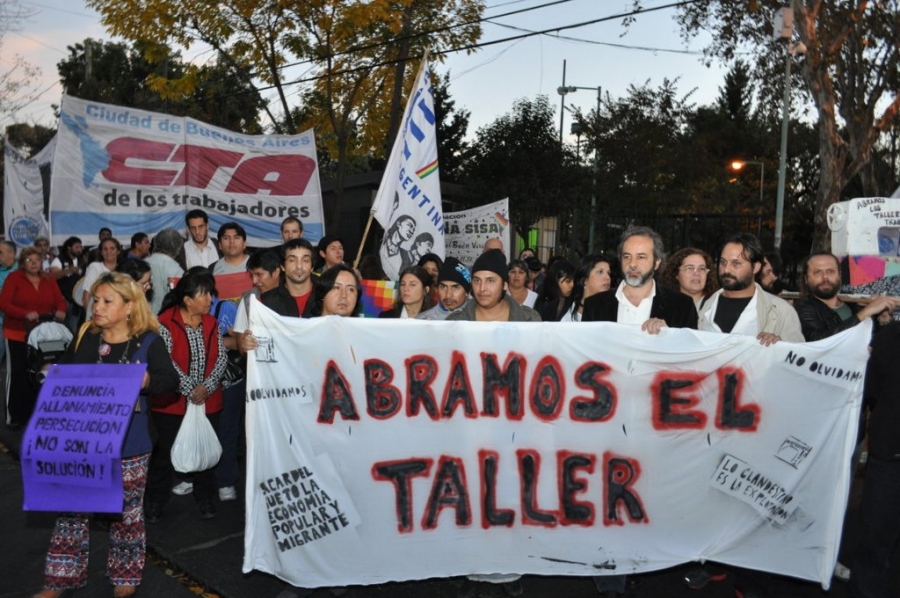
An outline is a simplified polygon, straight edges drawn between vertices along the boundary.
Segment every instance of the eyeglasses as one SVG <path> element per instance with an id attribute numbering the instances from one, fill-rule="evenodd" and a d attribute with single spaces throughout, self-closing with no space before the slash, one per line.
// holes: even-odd
<path id="1" fill-rule="evenodd" d="M 706 274 L 709 270 L 706 266 L 702 266 L 686 265 L 688 266 L 683 266 L 679 269 L 685 273 L 692 274 L 695 272 L 702 274 Z"/>

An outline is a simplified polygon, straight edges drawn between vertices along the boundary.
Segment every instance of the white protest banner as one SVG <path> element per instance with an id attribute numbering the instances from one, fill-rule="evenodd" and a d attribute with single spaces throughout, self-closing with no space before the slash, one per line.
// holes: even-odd
<path id="1" fill-rule="evenodd" d="M 511 250 L 511 236 L 508 198 L 499 201 L 462 211 L 445 213 L 446 254 L 455 258 L 470 267 L 482 252 L 485 242 L 491 238 L 499 238 L 503 243 L 504 251 L 509 259 L 512 255 Z"/>
<path id="2" fill-rule="evenodd" d="M 399 280 L 400 272 L 408 266 L 417 264 L 420 257 L 427 253 L 434 253 L 443 258 L 445 254 L 444 232 L 439 174 L 433 91 L 427 58 L 423 58 L 416 80 L 416 86 L 407 103 L 401 128 L 395 142 L 371 210 L 375 218 L 386 230 L 379 253 L 384 273 L 392 280 Z"/>
<path id="3" fill-rule="evenodd" d="M 296 216 L 304 222 L 305 237 L 314 242 L 324 234 L 323 213 L 313 130 L 297 135 L 246 135 L 219 128 L 192 119 L 81 100 L 67 95 L 62 104 L 51 190 L 51 227 L 54 243 L 62 243 L 70 234 L 92 239 L 100 227 L 109 227 L 118 238 L 126 239 L 136 232 L 154 233 L 166 227 L 185 229 L 184 216 L 191 209 L 200 208 L 209 214 L 211 235 L 225 222 L 236 221 L 247 231 L 247 245 L 261 247 L 281 244 L 280 223 L 286 216 Z"/>
<path id="4" fill-rule="evenodd" d="M 652 336 L 630 326 L 608 323 L 498 323 L 322 318 L 305 320 L 280 317 L 254 301 L 249 325 L 261 345 L 249 362 L 247 397 L 247 516 L 243 570 L 262 569 L 301 587 L 340 586 L 483 573 L 530 573 L 546 575 L 609 575 L 652 571 L 703 558 L 830 584 L 845 510 L 871 326 L 867 323 L 817 343 L 761 345 L 755 338 L 670 328 Z"/>
<path id="5" fill-rule="evenodd" d="M 4 181 L 3 212 L 6 238 L 20 246 L 32 245 L 37 236 L 49 236 L 49 230 L 45 212 L 45 191 L 44 187 L 45 171 L 48 176 L 57 137 L 55 135 L 48 144 L 32 158 L 28 159 L 4 137 Z"/>

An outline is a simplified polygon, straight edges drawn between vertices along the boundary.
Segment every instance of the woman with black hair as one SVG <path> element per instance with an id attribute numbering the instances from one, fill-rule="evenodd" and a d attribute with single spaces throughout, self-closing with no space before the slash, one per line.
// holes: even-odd
<path id="1" fill-rule="evenodd" d="M 158 440 L 152 457 L 147 495 L 146 520 L 151 523 L 158 521 L 169 498 L 173 475 L 170 453 L 187 408 L 187 402 L 205 406 L 205 413 L 214 429 L 218 429 L 218 419 L 223 406 L 223 398 L 220 382 L 226 367 L 226 353 L 221 332 L 214 317 L 209 313 L 216 290 L 213 276 L 206 267 L 197 266 L 188 270 L 165 299 L 159 316 L 160 334 L 166 344 L 179 377 L 178 391 L 171 394 L 154 396 L 152 410 L 153 421 L 158 433 Z M 193 474 L 193 493 L 203 519 L 215 517 L 216 509 L 213 500 L 216 493 L 215 467 Z"/>
<path id="2" fill-rule="evenodd" d="M 312 317 L 321 316 L 336 315 L 344 317 L 356 317 L 360 314 L 361 286 L 360 279 L 354 270 L 345 264 L 338 264 L 323 272 L 315 289 L 315 304 L 312 311 Z"/>
<path id="3" fill-rule="evenodd" d="M 378 318 L 398 318 L 403 319 L 414 318 L 419 314 L 432 307 L 431 296 L 432 279 L 423 267 L 417 266 L 412 266 L 404 269 L 400 276 L 399 291 L 395 298 L 394 305 L 391 309 L 382 311 Z"/>
<path id="4" fill-rule="evenodd" d="M 574 285 L 575 268 L 568 260 L 561 258 L 554 261 L 547 271 L 542 290 L 536 303 L 536 308 L 544 322 L 559 321 L 569 308 L 572 302 L 572 293 Z"/>
<path id="5" fill-rule="evenodd" d="M 509 272 L 508 274 L 507 289 L 511 297 L 519 304 L 529 307 L 534 308 L 535 304 L 538 299 L 538 294 L 527 287 L 529 272 L 528 267 L 522 259 L 514 259 L 509 262 L 508 268 Z"/>
<path id="6" fill-rule="evenodd" d="M 575 274 L 571 305 L 560 321 L 566 322 L 571 321 L 580 322 L 585 300 L 598 293 L 609 290 L 615 283 L 613 273 L 614 260 L 608 256 L 597 254 L 589 254 L 583 258 L 581 263 Z"/>
<path id="7" fill-rule="evenodd" d="M 151 279 L 152 274 L 150 265 L 142 259 L 136 258 L 127 258 L 117 266 L 116 271 L 127 275 L 135 281 L 141 289 L 147 301 L 150 302 L 153 296 L 153 287 Z"/>

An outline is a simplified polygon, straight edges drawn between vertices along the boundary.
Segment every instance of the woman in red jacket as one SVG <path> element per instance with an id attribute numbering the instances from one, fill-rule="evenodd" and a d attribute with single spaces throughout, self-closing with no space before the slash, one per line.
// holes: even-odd
<path id="1" fill-rule="evenodd" d="M 226 355 L 221 334 L 215 318 L 209 314 L 212 298 L 216 293 L 214 278 L 206 267 L 195 267 L 188 270 L 165 300 L 159 316 L 160 335 L 165 341 L 180 380 L 177 394 L 153 396 L 152 417 L 158 436 L 150 466 L 149 481 L 146 496 L 146 520 L 151 523 L 158 521 L 169 498 L 173 475 L 170 453 L 186 411 L 187 401 L 205 405 L 205 414 L 214 428 L 218 430 L 218 419 L 223 406 L 223 400 L 220 382 L 226 366 Z M 217 489 L 213 468 L 193 473 L 193 493 L 203 519 L 215 518 L 216 510 L 213 500 Z"/>
<path id="2" fill-rule="evenodd" d="M 27 358 L 27 334 L 41 319 L 50 317 L 62 322 L 66 313 L 66 304 L 55 279 L 42 272 L 42 252 L 34 247 L 25 247 L 18 260 L 19 268 L 8 275 L 0 292 L 0 312 L 4 313 L 3 334 L 6 341 L 7 369 L 6 391 L 7 401 L 7 424 L 10 429 L 21 429 L 27 422 L 35 406 L 37 390 L 28 375 Z"/>

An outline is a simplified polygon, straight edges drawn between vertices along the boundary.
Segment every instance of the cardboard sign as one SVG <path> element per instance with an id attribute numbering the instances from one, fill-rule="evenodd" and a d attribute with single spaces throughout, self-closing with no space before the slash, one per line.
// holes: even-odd
<path id="1" fill-rule="evenodd" d="M 123 490 L 121 474 L 121 452 L 147 364 L 120 364 L 56 365 L 50 369 L 39 394 L 35 410 L 24 435 L 21 454 L 22 470 L 25 492 L 24 510 L 41 511 L 103 512 L 118 513 L 123 509 Z"/>

